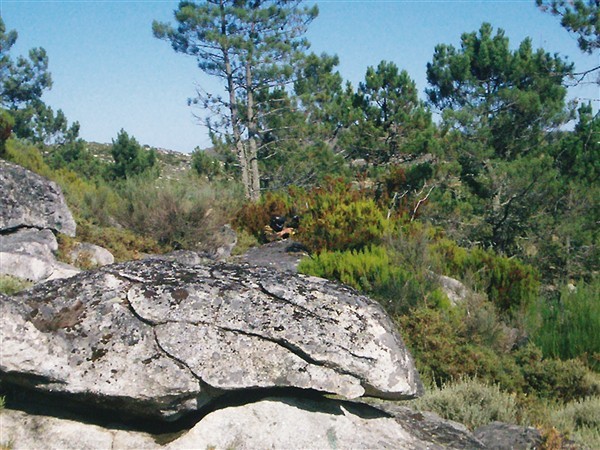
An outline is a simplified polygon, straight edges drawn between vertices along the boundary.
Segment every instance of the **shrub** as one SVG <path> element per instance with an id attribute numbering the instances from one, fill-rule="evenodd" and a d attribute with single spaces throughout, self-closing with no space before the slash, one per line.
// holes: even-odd
<path id="1" fill-rule="evenodd" d="M 261 198 L 259 202 L 249 202 L 243 205 L 236 215 L 234 223 L 237 229 L 244 230 L 254 236 L 262 242 L 265 242 L 264 227 L 270 223 L 271 216 L 290 216 L 294 215 L 291 197 L 287 194 L 269 192 Z"/>
<path id="2" fill-rule="evenodd" d="M 13 139 L 9 139 L 6 143 L 6 159 L 24 167 L 25 168 L 42 176 L 52 179 L 52 169 L 45 163 L 42 155 L 36 147 L 23 141 Z"/>
<path id="3" fill-rule="evenodd" d="M 540 299 L 530 308 L 529 313 L 533 341 L 541 348 L 544 356 L 565 359 L 580 357 L 586 358 L 590 367 L 600 372 L 600 278 L 596 277 L 590 284 L 580 283 L 575 290 L 570 290 L 566 287 L 562 289 L 559 300 Z"/>
<path id="4" fill-rule="evenodd" d="M 456 421 L 461 423 L 472 429 L 497 421 L 512 423 L 519 423 L 520 413 L 517 400 L 515 395 L 502 391 L 498 385 L 490 385 L 474 379 L 465 378 L 458 381 L 446 383 L 439 388 L 433 388 L 422 397 L 410 403 L 418 409 L 435 412 L 445 419 Z"/>
<path id="5" fill-rule="evenodd" d="M 306 209 L 300 210 L 301 222 L 299 240 L 310 249 L 316 252 L 324 250 L 336 251 L 353 250 L 359 250 L 369 246 L 379 244 L 388 228 L 389 223 L 375 201 L 359 189 L 355 189 L 349 184 L 340 179 L 334 180 L 330 179 L 323 187 L 313 189 L 300 199 L 295 200 Z"/>
<path id="6" fill-rule="evenodd" d="M 303 273 L 341 282 L 372 296 L 380 302 L 392 316 L 406 313 L 411 309 L 419 305 L 441 306 L 448 302 L 447 298 L 430 283 L 422 283 L 420 279 L 408 270 L 395 263 L 393 256 L 384 246 L 371 246 L 360 250 L 339 251 L 335 252 L 324 251 L 311 258 L 302 260 L 297 270 Z"/>
<path id="7" fill-rule="evenodd" d="M 300 216 L 300 226 L 296 238 L 312 251 L 319 252 L 327 250 L 332 251 L 359 250 L 381 242 L 389 224 L 376 202 L 363 191 L 339 179 L 327 178 L 322 186 L 308 191 L 291 187 L 287 194 L 279 193 L 268 193 L 258 203 L 245 205 L 237 215 L 236 226 L 245 229 L 258 238 L 262 237 L 264 227 L 269 224 L 271 216 Z"/>
<path id="8" fill-rule="evenodd" d="M 191 154 L 192 159 L 191 160 L 192 169 L 200 176 L 205 176 L 210 182 L 224 173 L 221 161 L 217 158 L 210 156 L 204 150 L 196 149 Z"/>
<path id="9" fill-rule="evenodd" d="M 591 383 L 586 367 L 581 361 L 577 360 L 562 361 L 557 359 L 544 359 L 541 350 L 532 343 L 516 351 L 515 357 L 525 380 L 525 392 L 537 395 L 542 398 L 555 399 L 562 401 L 569 401 L 587 396 L 596 393 L 597 386 Z"/>
<path id="10" fill-rule="evenodd" d="M 125 181 L 120 191 L 124 204 L 117 213 L 117 221 L 139 234 L 152 238 L 162 245 L 177 248 L 204 250 L 210 249 L 218 235 L 217 231 L 224 225 L 230 222 L 241 200 L 241 193 L 236 185 L 218 185 L 206 183 L 192 177 L 183 181 L 160 180 L 156 181 L 146 177 L 135 177 Z"/>
<path id="11" fill-rule="evenodd" d="M 466 377 L 476 377 L 489 383 L 498 384 L 505 389 L 518 392 L 522 390 L 524 379 L 514 360 L 508 354 L 496 353 L 493 349 L 477 343 L 477 339 L 467 333 L 464 312 L 457 309 L 446 311 L 423 308 L 414 309 L 409 316 L 397 317 L 401 332 L 416 361 L 417 367 L 423 378 L 439 386 Z"/>
<path id="12" fill-rule="evenodd" d="M 160 245 L 156 240 L 149 237 L 141 236 L 130 230 L 120 228 L 108 227 L 99 227 L 87 221 L 83 220 L 78 222 L 77 235 L 77 239 L 83 242 L 88 242 L 105 248 L 112 253 L 116 261 L 123 261 L 139 259 L 142 254 L 147 253 L 163 253 L 170 249 Z M 66 261 L 69 249 L 69 245 L 73 245 L 75 241 L 62 235 L 59 235 L 59 257 Z"/>
<path id="13" fill-rule="evenodd" d="M 514 317 L 518 313 L 536 300 L 539 292 L 539 277 L 534 268 L 521 262 L 514 258 L 509 258 L 496 254 L 492 251 L 475 248 L 468 250 L 460 247 L 454 242 L 447 239 L 440 239 L 432 245 L 431 250 L 434 254 L 442 272 L 447 275 L 463 279 L 467 277 L 471 278 L 476 288 L 486 293 L 489 300 L 493 302 L 500 311 Z"/>
<path id="14" fill-rule="evenodd" d="M 600 396 L 595 396 L 584 399 L 574 401 L 554 408 L 550 411 L 548 420 L 550 424 L 564 433 L 568 433 L 569 438 L 573 440 L 584 448 L 600 448 Z"/>

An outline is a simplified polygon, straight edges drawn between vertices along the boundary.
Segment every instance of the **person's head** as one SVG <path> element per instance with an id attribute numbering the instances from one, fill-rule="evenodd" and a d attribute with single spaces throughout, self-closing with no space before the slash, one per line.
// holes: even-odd
<path id="1" fill-rule="evenodd" d="M 294 215 L 291 220 L 288 227 L 296 229 L 299 227 L 299 223 L 300 219 L 298 215 Z"/>
<path id="2" fill-rule="evenodd" d="M 275 232 L 279 232 L 283 230 L 285 223 L 285 217 L 277 216 L 273 216 L 270 222 L 270 226 Z"/>

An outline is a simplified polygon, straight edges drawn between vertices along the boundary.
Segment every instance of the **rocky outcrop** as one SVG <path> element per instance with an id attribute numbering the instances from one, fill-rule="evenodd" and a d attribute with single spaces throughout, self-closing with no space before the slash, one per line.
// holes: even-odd
<path id="1" fill-rule="evenodd" d="M 65 202 L 60 187 L 55 183 L 19 166 L 0 159 L 0 190 L 2 194 L 0 201 L 0 232 L 26 227 L 41 229 L 49 229 L 70 236 L 75 236 L 76 224 Z"/>
<path id="2" fill-rule="evenodd" d="M 48 229 L 41 230 L 24 228 L 8 234 L 0 235 L 0 274 L 7 274 L 22 279 L 37 282 L 72 276 L 80 271 L 76 268 L 57 261 L 54 255 L 58 248 L 58 243 L 53 233 Z"/>
<path id="3" fill-rule="evenodd" d="M 396 448 L 420 450 L 425 449 L 474 449 L 483 448 L 482 444 L 462 425 L 443 420 L 431 413 L 419 413 L 404 407 L 395 407 L 395 412 L 389 413 L 364 404 L 317 398 L 270 397 L 245 404 L 226 406 L 210 412 L 187 430 L 177 433 L 158 435 L 106 426 L 93 425 L 42 415 L 28 415 L 20 411 L 7 410 L 2 413 L 1 441 L 12 441 L 12 450 L 55 450 L 152 449 L 178 450 L 197 449 L 260 449 L 264 448 L 281 449 L 387 449 Z"/>
<path id="4" fill-rule="evenodd" d="M 68 279 L 46 283 L 1 301 L 2 346 L 0 350 L 0 378 L 2 382 L 44 392 L 133 416 L 150 416 L 171 420 L 201 407 L 216 398 L 228 393 L 271 388 L 295 388 L 313 390 L 354 398 L 367 395 L 391 399 L 412 398 L 420 394 L 422 388 L 412 360 L 393 324 L 378 304 L 352 290 L 321 279 L 238 265 L 208 265 L 186 266 L 175 262 L 149 259 L 109 266 Z"/>
<path id="5" fill-rule="evenodd" d="M 167 449 L 180 450 L 193 448 L 246 449 L 268 448 L 279 449 L 402 449 L 413 450 L 450 448 L 459 449 L 476 449 L 484 447 L 463 426 L 443 420 L 432 414 L 424 415 L 405 408 L 398 408 L 398 415 L 389 414 L 379 409 L 362 404 L 323 399 L 267 398 L 254 403 L 221 409 L 206 416 L 184 435 L 167 445 Z"/>

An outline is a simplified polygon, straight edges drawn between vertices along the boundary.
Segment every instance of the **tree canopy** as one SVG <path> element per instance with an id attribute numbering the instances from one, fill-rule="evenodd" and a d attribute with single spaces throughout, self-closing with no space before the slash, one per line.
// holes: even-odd
<path id="1" fill-rule="evenodd" d="M 15 30 L 7 31 L 4 22 L 0 17 L 0 106 L 3 118 L 1 124 L 4 136 L 10 129 L 17 137 L 29 139 L 34 142 L 55 143 L 61 143 L 76 140 L 79 130 L 79 123 L 74 123 L 70 128 L 63 112 L 59 109 L 56 113 L 41 100 L 43 93 L 52 88 L 52 79 L 48 69 L 48 57 L 44 48 L 34 48 L 30 50 L 27 57 L 20 56 L 15 59 L 11 58 L 10 51 L 17 40 L 18 34 Z"/>
<path id="2" fill-rule="evenodd" d="M 230 142 L 235 149 L 241 172 L 241 176 L 247 198 L 258 200 L 260 193 L 260 182 L 257 141 L 261 133 L 259 116 L 270 109 L 256 103 L 258 98 L 271 99 L 263 92 L 284 86 L 291 81 L 294 72 L 293 64 L 302 54 L 308 43 L 303 37 L 307 26 L 318 13 L 316 6 L 311 8 L 301 7 L 301 0 L 290 1 L 274 0 L 208 0 L 198 3 L 182 1 L 175 12 L 176 28 L 164 23 L 153 22 L 153 32 L 156 37 L 169 41 L 175 51 L 196 57 L 200 70 L 223 81 L 226 96 L 198 91 L 198 97 L 192 100 L 215 114 L 205 120 L 215 141 Z"/>

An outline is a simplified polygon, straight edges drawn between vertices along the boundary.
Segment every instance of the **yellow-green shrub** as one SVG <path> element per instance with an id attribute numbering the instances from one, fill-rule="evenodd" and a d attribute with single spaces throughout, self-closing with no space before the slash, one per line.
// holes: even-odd
<path id="1" fill-rule="evenodd" d="M 335 180 L 329 179 L 323 187 L 315 188 L 299 198 L 295 198 L 295 203 L 301 205 L 303 209 L 298 208 L 301 214 L 300 231 L 298 239 L 310 249 L 314 251 L 331 250 L 331 251 L 358 250 L 380 243 L 385 233 L 389 228 L 389 223 L 381 210 L 373 199 L 362 191 L 354 188 L 349 184 L 340 179 Z"/>
<path id="2" fill-rule="evenodd" d="M 191 177 L 183 181 L 157 180 L 146 177 L 131 177 L 124 182 L 119 192 L 122 199 L 122 207 L 115 213 L 118 222 L 140 235 L 150 237 L 162 245 L 170 247 L 203 250 L 210 249 L 218 235 L 218 231 L 223 225 L 230 223 L 241 202 L 241 192 L 236 185 L 220 185 L 203 182 L 198 177 Z"/>

